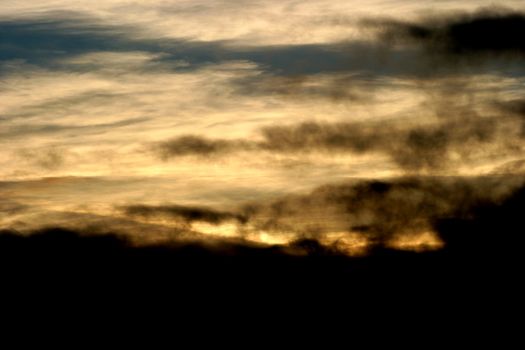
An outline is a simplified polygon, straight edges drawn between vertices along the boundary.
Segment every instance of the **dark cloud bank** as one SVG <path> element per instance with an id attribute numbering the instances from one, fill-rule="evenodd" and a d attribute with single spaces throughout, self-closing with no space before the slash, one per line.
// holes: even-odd
<path id="1" fill-rule="evenodd" d="M 315 290 L 351 293 L 378 288 L 398 289 L 411 287 L 416 294 L 450 288 L 477 287 L 496 283 L 499 288 L 509 288 L 518 277 L 522 260 L 524 226 L 522 212 L 525 202 L 525 189 L 520 178 L 512 180 L 498 178 L 490 180 L 477 180 L 469 184 L 462 181 L 411 179 L 402 179 L 396 182 L 369 181 L 345 188 L 321 188 L 308 198 L 290 200 L 272 205 L 274 218 L 279 219 L 288 210 L 301 210 L 309 206 L 308 200 L 316 197 L 316 205 L 325 201 L 344 204 L 349 215 L 357 213 L 378 215 L 368 225 L 355 228 L 365 234 L 387 234 L 401 225 L 409 225 L 424 219 L 429 222 L 446 244 L 442 250 L 420 253 L 392 250 L 380 244 L 373 247 L 367 257 L 347 257 L 335 247 L 323 245 L 312 236 L 305 236 L 286 246 L 262 246 L 242 241 L 222 240 L 196 243 L 177 241 L 164 245 L 134 246 L 116 233 L 91 235 L 88 231 L 74 231 L 58 228 L 43 229 L 25 236 L 9 230 L 0 233 L 0 263 L 3 279 L 17 281 L 37 290 L 52 285 L 63 284 L 75 288 L 110 288 L 118 285 L 124 288 L 178 291 L 206 290 L 210 295 L 225 293 L 279 293 L 290 288 L 299 293 L 311 293 Z M 230 214 L 174 206 L 170 208 L 133 207 L 128 210 L 147 214 L 156 210 L 168 211 L 172 214 L 217 223 Z"/>
<path id="2" fill-rule="evenodd" d="M 479 10 L 473 13 L 444 16 L 437 16 L 433 18 L 427 18 L 419 23 L 411 23 L 399 21 L 378 21 L 374 23 L 382 28 L 382 38 L 389 41 L 400 42 L 406 42 L 424 45 L 429 51 L 454 55 L 525 55 L 525 43 L 521 39 L 525 34 L 525 14 L 502 8 L 488 8 Z"/>

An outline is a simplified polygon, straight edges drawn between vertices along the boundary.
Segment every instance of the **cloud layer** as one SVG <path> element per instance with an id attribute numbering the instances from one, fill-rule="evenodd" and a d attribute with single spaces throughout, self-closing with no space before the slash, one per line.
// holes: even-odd
<path id="1" fill-rule="evenodd" d="M 455 162 L 465 161 L 478 148 L 500 152 L 507 152 L 524 147 L 522 135 L 511 130 L 522 123 L 519 119 L 509 118 L 505 116 L 491 117 L 460 115 L 448 117 L 444 122 L 423 126 L 404 125 L 398 122 L 384 123 L 329 123 L 307 122 L 290 126 L 276 126 L 266 127 L 260 130 L 262 141 L 212 139 L 190 135 L 183 136 L 157 144 L 153 148 L 163 159 L 168 160 L 175 157 L 190 155 L 209 157 L 225 156 L 237 152 L 264 151 L 276 154 L 296 154 L 318 152 L 326 154 L 333 153 L 351 153 L 358 154 L 372 152 L 387 154 L 393 162 L 406 171 L 428 171 L 439 170 L 453 166 Z"/>
<path id="2" fill-rule="evenodd" d="M 149 248 L 164 257 L 185 262 L 191 254 L 212 259 L 255 256 L 289 262 L 319 256 L 349 261 L 349 256 L 395 254 L 390 248 L 423 252 L 438 250 L 486 251 L 492 238 L 502 250 L 510 249 L 499 235 L 514 243 L 521 225 L 516 210 L 523 201 L 523 153 L 525 146 L 524 46 L 525 20 L 523 4 L 507 0 L 502 8 L 473 8 L 472 3 L 435 2 L 443 11 L 418 12 L 427 6 L 411 1 L 333 2 L 260 1 L 131 3 L 118 0 L 92 5 L 82 1 L 41 3 L 37 12 L 15 3 L 0 9 L 0 100 L 0 163 L 0 228 L 9 229 L 2 238 L 27 252 L 39 245 L 52 252 L 51 242 L 65 243 L 62 257 L 70 258 L 80 251 L 87 260 L 91 248 L 109 252 L 107 257 L 149 254 Z"/>

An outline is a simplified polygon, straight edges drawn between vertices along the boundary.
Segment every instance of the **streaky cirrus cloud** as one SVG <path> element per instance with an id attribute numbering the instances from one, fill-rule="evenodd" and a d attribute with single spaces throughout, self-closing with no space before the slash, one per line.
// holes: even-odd
<path id="1" fill-rule="evenodd" d="M 399 76 L 426 77 L 438 74 L 466 74 L 451 68 L 441 60 L 440 69 L 435 70 L 435 56 L 424 54 L 430 52 L 471 57 L 475 53 L 495 58 L 499 55 L 523 54 L 523 47 L 518 38 L 523 31 L 523 13 L 515 10 L 487 10 L 461 15 L 441 15 L 431 20 L 408 22 L 393 20 L 369 19 L 361 22 L 362 30 L 379 30 L 379 39 L 367 36 L 314 44 L 258 45 L 249 45 L 221 40 L 198 40 L 185 37 L 164 37 L 154 38 L 138 35 L 137 29 L 126 25 L 109 25 L 96 18 L 77 13 L 69 14 L 58 13 L 54 16 L 28 19 L 6 20 L 0 22 L 0 28 L 4 32 L 0 44 L 3 49 L 0 57 L 1 61 L 23 60 L 28 63 L 55 69 L 75 71 L 88 71 L 95 68 L 90 62 L 67 62 L 68 58 L 95 52 L 147 52 L 158 56 L 154 61 L 135 70 L 157 70 L 161 69 L 194 70 L 208 65 L 243 60 L 255 63 L 263 70 L 271 75 L 286 76 L 349 72 L 373 76 Z M 513 71 L 506 74 L 523 74 L 519 64 L 511 67 Z M 410 44 L 408 47 L 390 47 L 389 42 Z M 483 70 L 474 65 L 468 69 L 476 74 Z M 505 65 L 497 62 L 497 66 L 505 71 Z M 454 62 L 458 59 L 449 57 L 448 61 Z"/>

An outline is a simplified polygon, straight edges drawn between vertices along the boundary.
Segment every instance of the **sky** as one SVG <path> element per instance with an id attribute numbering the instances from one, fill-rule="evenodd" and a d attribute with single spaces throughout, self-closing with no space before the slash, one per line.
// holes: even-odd
<path id="1" fill-rule="evenodd" d="M 286 247 L 301 239 L 311 239 L 351 256 L 365 254 L 376 245 L 411 251 L 440 250 L 445 244 L 437 222 L 444 218 L 470 218 L 476 205 L 502 203 L 523 187 L 525 167 L 525 5 L 523 1 L 375 0 L 368 1 L 214 0 L 124 1 L 50 0 L 0 1 L 0 228 L 25 235 L 50 226 L 92 233 L 117 232 L 137 244 L 181 241 L 210 242 L 221 240 Z"/>

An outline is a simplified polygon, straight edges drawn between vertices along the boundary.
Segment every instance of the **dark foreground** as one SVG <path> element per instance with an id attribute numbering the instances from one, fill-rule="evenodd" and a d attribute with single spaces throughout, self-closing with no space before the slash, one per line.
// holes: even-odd
<path id="1" fill-rule="evenodd" d="M 350 258 L 325 249 L 314 241 L 297 242 L 308 254 L 296 255 L 275 247 L 263 248 L 237 243 L 224 243 L 212 246 L 185 244 L 166 246 L 132 247 L 124 240 L 112 234 L 92 236 L 57 228 L 44 230 L 25 237 L 6 231 L 0 233 L 0 268 L 2 279 L 2 293 L 7 304 L 16 297 L 24 301 L 12 305 L 67 303 L 74 305 L 109 305 L 133 309 L 140 303 L 156 308 L 173 307 L 177 309 L 220 305 L 223 309 L 238 308 L 252 312 L 265 310 L 265 305 L 271 304 L 308 310 L 315 304 L 333 310 L 342 307 L 366 307 L 379 304 L 397 304 L 426 310 L 450 299 L 460 304 L 483 309 L 491 304 L 502 310 L 516 310 L 522 303 L 523 249 L 525 188 L 516 192 L 503 203 L 480 206 L 469 219 L 446 218 L 435 223 L 435 227 L 446 243 L 446 247 L 439 251 L 423 253 L 404 252 L 378 248 L 366 257 Z"/>

